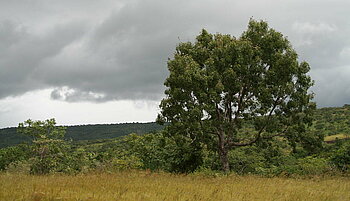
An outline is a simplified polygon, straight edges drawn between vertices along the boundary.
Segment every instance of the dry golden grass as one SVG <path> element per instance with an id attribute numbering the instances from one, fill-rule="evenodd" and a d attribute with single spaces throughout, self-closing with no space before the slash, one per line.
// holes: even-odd
<path id="1" fill-rule="evenodd" d="M 95 201 L 127 200 L 134 201 L 140 200 L 145 201 L 150 200 L 154 201 L 159 200 L 187 200 L 191 201 L 202 200 L 265 200 L 312 200 L 323 201 L 338 200 L 343 201 L 350 200 L 350 178 L 338 177 L 340 178 L 324 178 L 302 179 L 280 178 L 263 178 L 255 176 L 233 176 L 209 177 L 187 175 L 176 175 L 161 173 L 139 172 L 122 172 L 118 173 L 92 173 L 74 176 L 64 175 L 32 176 L 33 175 L 8 174 L 4 173 L 0 174 L 0 201 L 7 201 L 17 200 L 30 201 Z"/>

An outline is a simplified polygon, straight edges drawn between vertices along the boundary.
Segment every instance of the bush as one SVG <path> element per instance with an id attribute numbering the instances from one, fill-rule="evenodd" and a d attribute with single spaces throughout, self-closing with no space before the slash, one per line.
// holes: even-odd
<path id="1" fill-rule="evenodd" d="M 6 172 L 14 173 L 18 174 L 16 173 L 21 173 L 25 174 L 30 172 L 30 161 L 26 160 L 28 161 L 18 160 L 20 161 L 15 161 L 9 164 L 6 169 Z"/>
<path id="2" fill-rule="evenodd" d="M 335 150 L 330 159 L 333 164 L 335 164 L 336 167 L 342 171 L 346 171 L 350 170 L 350 141 L 346 141 L 348 142 L 345 142 L 341 145 L 340 145 L 339 149 Z"/>
<path id="3" fill-rule="evenodd" d="M 0 171 L 7 169 L 7 168 L 11 163 L 15 163 L 21 161 L 28 160 L 28 159 L 30 156 L 30 148 L 28 145 L 20 144 L 22 145 L 13 146 L 5 148 L 0 149 Z"/>
<path id="4" fill-rule="evenodd" d="M 165 136 L 163 133 L 154 133 L 150 134 L 147 134 L 140 136 L 133 134 L 124 137 L 120 143 L 123 143 L 127 151 L 126 156 L 139 158 L 142 164 L 141 169 L 158 170 L 162 170 L 172 172 L 176 172 L 185 173 L 192 172 L 199 167 L 202 161 L 201 151 L 200 147 L 189 142 L 185 140 L 176 140 L 170 137 Z M 118 158 L 118 153 L 116 155 Z"/>
<path id="5" fill-rule="evenodd" d="M 59 172 L 72 174 L 87 170 L 92 166 L 93 158 L 89 157 L 89 153 L 88 153 L 83 149 L 73 149 L 70 143 L 65 141 L 59 140 L 44 140 L 37 142 L 33 148 L 32 153 L 32 158 L 28 161 L 30 161 L 30 173 L 35 174 L 46 174 L 54 172 Z"/>
<path id="6" fill-rule="evenodd" d="M 127 157 L 115 158 L 111 161 L 111 165 L 113 169 L 121 170 L 134 169 L 140 169 L 143 165 L 143 164 L 140 159 L 136 156 L 131 156 Z"/>
<path id="7" fill-rule="evenodd" d="M 216 177 L 225 175 L 226 174 L 221 171 L 217 170 L 212 170 L 212 169 L 201 166 L 202 167 L 197 168 L 192 174 L 192 175 L 197 176 L 203 176 Z"/>
<path id="8" fill-rule="evenodd" d="M 235 149 L 229 152 L 229 161 L 231 169 L 231 171 L 233 171 L 239 174 L 254 173 L 255 173 L 257 168 L 265 167 L 265 160 L 264 156 L 260 153 L 259 152 L 255 152 L 251 147 L 243 147 L 245 148 L 241 148 Z"/>
<path id="9" fill-rule="evenodd" d="M 307 157 L 298 159 L 291 157 L 289 157 L 288 161 L 287 159 L 285 164 L 280 167 L 276 173 L 282 174 L 285 175 L 320 175 L 332 171 L 332 168 L 330 164 L 326 159 L 309 156 Z"/>

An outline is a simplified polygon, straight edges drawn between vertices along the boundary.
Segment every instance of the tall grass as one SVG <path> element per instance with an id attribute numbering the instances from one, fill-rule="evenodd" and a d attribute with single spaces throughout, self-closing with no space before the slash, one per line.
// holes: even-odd
<path id="1" fill-rule="evenodd" d="M 283 200 L 315 200 L 319 201 L 340 200 L 350 200 L 350 178 L 339 177 L 304 179 L 280 178 L 265 178 L 254 176 L 228 176 L 210 177 L 190 175 L 176 175 L 163 173 L 139 172 L 128 171 L 130 172 L 108 173 L 92 173 L 73 176 L 65 175 L 56 175 L 38 176 L 19 174 L 4 173 L 0 174 L 0 201 L 7 201 L 17 200 L 22 201 L 80 201 L 85 200 L 94 201 L 127 200 L 132 201 L 143 200 L 141 201 L 154 200 L 188 200 L 192 201 L 201 200 Z"/>

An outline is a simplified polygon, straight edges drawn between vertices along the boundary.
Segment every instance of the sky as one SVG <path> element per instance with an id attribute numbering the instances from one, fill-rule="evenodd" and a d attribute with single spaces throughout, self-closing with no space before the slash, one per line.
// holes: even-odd
<path id="1" fill-rule="evenodd" d="M 172 57 L 177 43 L 191 41 L 204 28 L 213 33 L 231 34 L 237 37 L 246 29 L 250 18 L 267 21 L 270 26 L 288 38 L 299 55 L 300 61 L 307 61 L 311 67 L 310 74 L 315 83 L 311 90 L 316 95 L 314 100 L 319 107 L 335 107 L 350 103 L 350 1 L 346 0 L 227 0 L 175 0 L 171 1 L 157 0 L 33 0 L 0 0 L 0 128 L 16 126 L 27 119 L 42 120 L 54 117 L 59 124 L 65 125 L 137 122 L 149 122 L 154 121 L 159 111 L 158 106 L 164 95 L 164 81 L 168 75 L 167 60 Z"/>

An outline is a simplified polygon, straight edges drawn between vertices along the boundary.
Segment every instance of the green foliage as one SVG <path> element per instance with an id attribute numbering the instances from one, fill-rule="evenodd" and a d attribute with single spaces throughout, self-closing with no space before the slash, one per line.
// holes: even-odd
<path id="1" fill-rule="evenodd" d="M 6 168 L 6 172 L 10 173 L 14 173 L 18 174 L 19 173 L 24 174 L 28 174 L 30 171 L 30 161 L 28 160 L 16 160 L 9 164 Z"/>
<path id="2" fill-rule="evenodd" d="M 135 135 L 137 134 L 131 134 L 133 135 L 128 135 L 125 139 L 129 144 L 130 142 L 133 151 L 135 155 L 139 158 L 142 163 L 142 168 L 147 169 L 153 170 L 162 169 L 168 169 L 167 165 L 168 165 L 165 160 L 165 156 L 167 153 L 165 146 L 170 146 L 172 145 L 168 142 L 170 141 L 166 142 L 167 139 L 163 138 L 157 134 L 148 134 L 141 136 Z"/>
<path id="3" fill-rule="evenodd" d="M 330 159 L 341 171 L 346 171 L 350 170 L 350 141 L 347 141 L 340 145 L 340 147 L 336 150 L 334 152 Z"/>
<path id="4" fill-rule="evenodd" d="M 90 125 L 68 126 L 66 132 L 65 139 L 71 139 L 75 142 L 83 140 L 86 141 L 102 141 L 105 139 L 110 139 L 118 137 L 127 135 L 131 133 L 143 134 L 148 133 L 154 131 L 159 131 L 165 127 L 153 122 L 151 123 L 130 123 L 112 124 Z M 25 142 L 30 142 L 32 141 L 31 137 L 23 135 L 17 132 L 15 128 L 5 128 L 0 130 L 0 148 L 12 146 Z"/>
<path id="5" fill-rule="evenodd" d="M 43 121 L 33 121 L 29 119 L 23 123 L 20 123 L 18 127 L 18 132 L 31 137 L 33 141 L 30 152 L 31 155 L 29 159 L 30 168 L 30 172 L 34 174 L 45 174 L 53 172 L 63 172 L 70 173 L 77 172 L 81 171 L 82 165 L 85 157 L 83 153 L 78 150 L 73 151 L 69 143 L 63 140 L 65 135 L 65 128 L 63 127 L 56 126 L 56 122 L 55 119 L 51 119 Z"/>
<path id="6" fill-rule="evenodd" d="M 65 134 L 65 127 L 60 127 L 56 126 L 56 122 L 55 119 L 50 119 L 43 121 L 37 120 L 39 121 L 34 121 L 30 119 L 28 119 L 23 123 L 19 123 L 17 130 L 17 132 L 33 138 L 34 141 L 39 141 L 48 139 L 53 140 L 59 139 L 63 139 Z"/>
<path id="7" fill-rule="evenodd" d="M 100 158 L 104 158 L 104 162 L 116 168 L 123 169 L 131 169 L 135 168 L 148 169 L 153 171 L 160 170 L 172 172 L 192 172 L 201 164 L 201 152 L 196 150 L 186 142 L 184 140 L 180 145 L 180 141 L 176 141 L 172 138 L 166 137 L 163 133 L 159 132 L 160 133 L 154 133 L 142 135 L 131 134 L 121 138 L 106 146 L 101 147 L 99 150 L 104 149 L 106 153 Z"/>
<path id="8" fill-rule="evenodd" d="M 45 174 L 55 172 L 70 173 L 77 173 L 82 171 L 89 170 L 92 165 L 92 158 L 89 158 L 89 154 L 82 149 L 72 149 L 70 142 L 60 141 L 55 141 L 51 140 L 50 141 L 42 142 L 34 145 L 33 156 L 30 160 L 30 172 L 33 174 Z"/>
<path id="9" fill-rule="evenodd" d="M 20 161 L 28 160 L 30 156 L 29 151 L 30 149 L 28 145 L 21 144 L 23 145 L 19 145 L 0 149 L 0 171 L 7 169 L 8 166 L 12 163 L 14 163 Z"/>
<path id="10" fill-rule="evenodd" d="M 17 172 L 29 172 L 37 174 L 60 172 L 69 174 L 94 170 L 110 171 L 136 169 L 148 169 L 152 171 L 162 171 L 184 173 L 194 172 L 195 175 L 215 176 L 222 175 L 220 162 L 217 156 L 218 153 L 208 148 L 205 144 L 201 144 L 196 151 L 189 141 L 183 141 L 183 144 L 179 144 L 180 140 L 166 135 L 163 133 L 153 133 L 151 134 L 139 135 L 133 134 L 123 137 L 110 140 L 97 141 L 93 143 L 71 144 L 71 142 L 46 140 L 40 144 L 37 142 L 30 146 L 24 145 L 4 149 L 0 149 L 1 156 L 6 156 L 7 160 L 0 160 L 2 163 L 6 162 L 6 171 Z M 262 141 L 252 146 L 236 148 L 229 152 L 229 162 L 232 172 L 239 174 L 256 174 L 272 176 L 279 175 L 289 176 L 292 175 L 318 175 L 336 171 L 336 169 L 332 168 L 334 164 L 341 169 L 349 166 L 348 160 L 344 166 L 344 161 L 349 155 L 347 151 L 349 150 L 348 144 L 344 143 L 331 145 L 324 150 L 328 155 L 309 156 L 303 157 L 302 155 L 293 153 L 293 149 L 284 138 L 279 138 L 271 141 Z M 38 154 L 45 152 L 45 155 Z"/>
<path id="11" fill-rule="evenodd" d="M 314 156 L 308 156 L 299 158 L 293 155 L 285 153 L 280 153 L 279 155 L 272 158 L 268 158 L 266 154 L 265 154 L 257 148 L 247 147 L 243 149 L 236 149 L 230 152 L 230 164 L 232 168 L 231 170 L 239 174 L 245 174 L 250 173 L 255 174 L 275 176 L 276 175 L 282 175 L 286 176 L 293 175 L 319 175 L 326 174 L 333 171 L 332 165 L 330 161 L 325 158 L 318 157 Z"/>
<path id="12" fill-rule="evenodd" d="M 207 168 L 203 166 L 201 166 L 193 172 L 192 175 L 197 176 L 202 176 L 217 177 L 226 175 L 222 172 L 222 171 L 210 169 L 211 168 Z"/>
<path id="13" fill-rule="evenodd" d="M 83 141 L 76 142 L 64 140 L 64 128 L 56 127 L 54 120 L 34 121 L 29 120 L 21 124 L 19 131 L 28 135 L 32 140 L 32 144 L 24 144 L 0 149 L 0 171 L 31 173 L 36 174 L 42 174 L 59 172 L 71 174 L 93 170 L 108 170 L 145 169 L 153 171 L 163 171 L 181 173 L 188 173 L 192 172 L 197 175 L 211 176 L 215 177 L 221 175 L 222 164 L 219 157 L 219 153 L 215 147 L 217 142 L 211 137 L 205 138 L 204 133 L 200 141 L 197 136 L 174 135 L 171 129 L 160 132 L 141 135 L 133 134 L 118 138 Z M 256 174 L 269 176 L 320 175 L 331 173 L 348 172 L 350 165 L 350 140 L 337 140 L 330 144 L 321 143 L 324 133 L 319 134 L 317 129 L 313 126 L 303 134 L 295 134 L 293 141 L 283 136 L 274 137 L 268 140 L 262 139 L 250 146 L 236 147 L 228 151 L 228 162 L 232 172 L 239 174 Z M 344 112 L 348 109 L 344 106 L 343 108 L 333 108 L 334 111 L 328 108 L 325 114 L 336 111 L 343 118 L 336 118 L 333 114 L 332 118 L 337 119 L 332 123 L 336 125 L 348 117 Z M 253 126 L 249 120 L 237 135 L 243 136 L 252 131 Z M 323 116 L 318 116 L 316 122 L 322 121 Z M 187 131 L 195 131 L 195 127 L 189 127 Z M 178 123 L 179 132 L 184 127 Z"/>
<path id="14" fill-rule="evenodd" d="M 46 140 L 43 140 L 35 141 L 32 152 L 33 156 L 30 161 L 31 167 L 30 172 L 34 174 L 46 174 L 52 172 L 58 172 L 63 169 L 61 167 L 65 165 L 62 163 L 65 159 L 65 154 L 67 147 L 66 148 L 67 145 L 61 140 L 57 140 L 50 139 Z"/>
<path id="15" fill-rule="evenodd" d="M 229 162 L 231 169 L 231 171 L 237 174 L 256 174 L 268 176 L 272 176 L 281 175 L 285 176 L 302 175 L 318 175 L 327 174 L 335 171 L 332 163 L 327 157 L 317 156 L 303 156 L 298 153 L 293 153 L 293 147 L 289 145 L 287 141 L 282 138 L 270 141 L 262 141 L 252 146 L 235 148 L 229 152 Z M 213 160 L 215 152 L 208 150 L 206 151 L 210 153 L 205 153 L 210 157 L 204 157 L 203 165 L 196 171 L 196 174 L 202 170 L 210 175 L 210 170 L 214 172 L 220 170 L 220 161 L 216 160 Z"/>
<path id="16" fill-rule="evenodd" d="M 137 157 L 133 155 L 127 157 L 125 156 L 118 158 L 114 158 L 111 162 L 111 166 L 112 164 L 113 169 L 122 170 L 124 170 L 129 169 L 127 170 L 134 169 L 139 169 L 143 167 L 143 165 L 140 159 L 140 158 Z"/>
<path id="17" fill-rule="evenodd" d="M 322 134 L 323 136 L 327 136 L 339 134 L 349 135 L 350 133 L 350 106 L 348 105 L 344 105 L 343 107 L 321 108 L 317 110 L 316 111 L 314 115 L 315 116 L 315 120 L 311 129 L 318 133 Z"/>
<path id="18" fill-rule="evenodd" d="M 160 103 L 161 111 L 157 119 L 158 123 L 170 122 L 168 130 L 170 135 L 188 138 L 196 145 L 203 143 L 209 148 L 217 151 L 224 171 L 229 171 L 228 152 L 236 147 L 250 145 L 263 140 L 269 140 L 276 136 L 283 136 L 293 144 L 306 140 L 304 134 L 308 125 L 312 120 L 311 116 L 316 105 L 310 101 L 314 95 L 308 93 L 308 89 L 312 86 L 313 82 L 308 74 L 310 68 L 307 62 L 299 62 L 297 54 L 293 49 L 287 39 L 280 33 L 268 27 L 267 22 L 251 20 L 246 31 L 238 38 L 229 35 L 217 34 L 210 34 L 204 29 L 197 37 L 195 42 L 180 43 L 176 48 L 174 58 L 168 61 L 169 76 L 164 83 L 167 88 L 165 92 L 166 96 Z M 321 138 L 312 138 L 319 141 Z"/>
<path id="19" fill-rule="evenodd" d="M 265 167 L 266 158 L 264 156 L 261 152 L 256 152 L 255 150 L 248 147 L 244 147 L 246 148 L 238 148 L 230 151 L 229 154 L 229 164 L 230 162 L 231 171 L 235 172 L 239 174 L 256 173 L 256 169 L 260 167 Z"/>
<path id="20" fill-rule="evenodd" d="M 307 156 L 309 157 L 301 158 L 297 159 L 292 157 L 286 157 L 285 161 L 287 162 L 277 169 L 280 174 L 289 175 L 321 175 L 331 171 L 332 167 L 330 163 L 326 159 L 317 157 Z"/>

